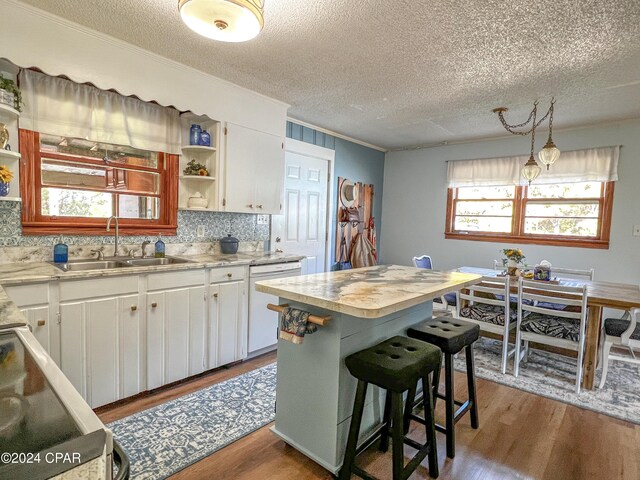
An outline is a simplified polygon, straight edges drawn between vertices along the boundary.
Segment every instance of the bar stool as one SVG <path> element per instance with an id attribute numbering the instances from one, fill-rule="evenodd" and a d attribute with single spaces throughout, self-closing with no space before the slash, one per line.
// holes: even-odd
<path id="1" fill-rule="evenodd" d="M 440 317 L 426 320 L 410 327 L 407 332 L 408 336 L 437 346 L 443 351 L 445 359 L 445 396 L 438 392 L 440 370 L 434 372 L 433 387 L 433 398 L 434 408 L 438 397 L 445 400 L 446 408 L 446 427 L 436 424 L 436 430 L 446 434 L 446 445 L 447 457 L 454 458 L 455 454 L 455 425 L 466 413 L 470 412 L 472 428 L 477 429 L 479 426 L 476 395 L 475 376 L 473 352 L 473 344 L 479 337 L 480 325 L 449 317 Z M 454 393 L 454 381 L 453 356 L 464 348 L 465 350 L 469 399 L 463 403 L 455 400 Z M 410 419 L 423 423 L 431 421 L 413 414 L 413 408 L 407 407 L 408 414 L 405 418 L 405 431 L 407 431 Z M 407 403 L 417 407 L 422 401 L 414 402 L 416 389 L 415 385 L 409 392 Z M 456 404 L 460 408 L 454 412 Z"/>
<path id="2" fill-rule="evenodd" d="M 438 347 L 416 340 L 401 336 L 395 336 L 381 343 L 351 355 L 344 360 L 350 372 L 358 381 L 353 411 L 343 465 L 339 474 L 339 480 L 348 480 L 352 473 L 369 480 L 376 479 L 355 464 L 355 457 L 373 442 L 371 441 L 357 450 L 357 444 L 365 403 L 366 392 L 369 382 L 386 390 L 386 395 L 383 422 L 372 435 L 373 439 L 377 438 L 378 434 L 382 435 L 380 450 L 386 452 L 388 448 L 388 438 L 390 428 L 392 432 L 392 459 L 394 480 L 406 480 L 428 454 L 429 473 L 432 478 L 438 478 L 437 450 L 435 436 L 435 424 L 429 374 L 440 370 L 442 353 Z M 429 393 L 424 396 L 425 409 L 426 443 L 422 444 L 405 437 L 403 429 L 405 416 L 411 412 L 407 409 L 403 414 L 403 393 L 415 387 L 419 379 L 422 379 L 424 391 Z M 405 443 L 419 450 L 405 468 L 403 447 Z"/>

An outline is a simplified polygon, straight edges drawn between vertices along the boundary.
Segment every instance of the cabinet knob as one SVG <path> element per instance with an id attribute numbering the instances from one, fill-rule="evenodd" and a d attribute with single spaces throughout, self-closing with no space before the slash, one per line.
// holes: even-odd
<path id="1" fill-rule="evenodd" d="M 212 297 L 217 299 L 218 297 L 218 293 L 214 293 L 212 296 Z"/>
<path id="2" fill-rule="evenodd" d="M 132 312 L 137 311 L 137 307 L 136 305 L 132 305 L 130 308 L 130 309 Z"/>
<path id="3" fill-rule="evenodd" d="M 227 277 L 230 278 L 231 278 L 233 274 L 231 273 L 227 273 Z"/>
<path id="4" fill-rule="evenodd" d="M 157 302 L 153 302 L 152 304 L 151 302 L 151 307 L 154 308 L 156 308 L 158 306 Z"/>
<path id="5" fill-rule="evenodd" d="M 37 321 L 37 326 L 40 327 L 45 326 L 46 323 L 45 320 L 41 319 Z"/>
<path id="6" fill-rule="evenodd" d="M 258 210 L 259 209 L 263 209 L 263 205 L 262 204 L 258 204 L 260 205 L 257 205 Z"/>
<path id="7" fill-rule="evenodd" d="M 247 207 L 253 209 L 254 207 L 254 205 L 252 204 L 248 204 Z"/>

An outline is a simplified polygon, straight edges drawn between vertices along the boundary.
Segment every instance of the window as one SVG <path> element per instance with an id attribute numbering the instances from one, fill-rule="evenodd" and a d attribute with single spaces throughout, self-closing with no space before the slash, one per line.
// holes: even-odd
<path id="1" fill-rule="evenodd" d="M 161 233 L 170 234 L 175 233 L 177 220 L 177 157 L 160 152 L 153 152 L 122 146 L 94 142 L 76 138 L 69 138 L 24 130 L 20 130 L 20 142 L 23 155 L 23 172 L 21 189 L 25 198 L 23 210 L 23 232 L 35 234 L 75 233 L 92 234 L 103 234 L 105 227 L 105 220 L 113 214 L 119 218 L 120 228 L 125 232 L 135 234 Z"/>
<path id="2" fill-rule="evenodd" d="M 613 201 L 613 182 L 586 182 L 523 186 L 486 186 L 449 188 L 445 238 L 492 241 L 515 241 L 522 243 L 608 248 L 611 212 Z"/>

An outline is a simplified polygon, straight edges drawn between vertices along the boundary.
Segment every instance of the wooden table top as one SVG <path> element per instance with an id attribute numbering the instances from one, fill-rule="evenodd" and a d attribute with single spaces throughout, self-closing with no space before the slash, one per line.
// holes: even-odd
<path id="1" fill-rule="evenodd" d="M 573 278 L 557 278 L 559 284 L 569 286 L 587 286 L 587 302 L 589 306 L 605 307 L 619 309 L 640 308 L 640 285 L 585 280 Z M 485 276 L 497 276 L 502 272 L 492 269 L 464 266 L 455 270 L 466 273 L 476 273 Z M 517 281 L 517 277 L 514 277 L 514 281 Z"/>

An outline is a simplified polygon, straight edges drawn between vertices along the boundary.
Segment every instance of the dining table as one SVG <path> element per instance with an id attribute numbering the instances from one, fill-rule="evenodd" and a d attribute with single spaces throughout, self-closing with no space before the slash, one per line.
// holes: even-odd
<path id="1" fill-rule="evenodd" d="M 567 286 L 586 286 L 587 304 L 588 312 L 584 359 L 583 363 L 584 371 L 582 383 L 583 388 L 593 390 L 595 382 L 595 377 L 602 324 L 603 309 L 606 308 L 624 311 L 634 308 L 640 308 L 640 285 L 589 280 L 574 278 L 563 278 L 555 277 L 554 283 Z M 505 275 L 501 270 L 467 266 L 463 266 L 453 270 L 464 273 L 474 273 L 489 277 Z M 515 293 L 518 287 L 518 277 L 514 276 L 511 282 L 511 290 Z"/>

